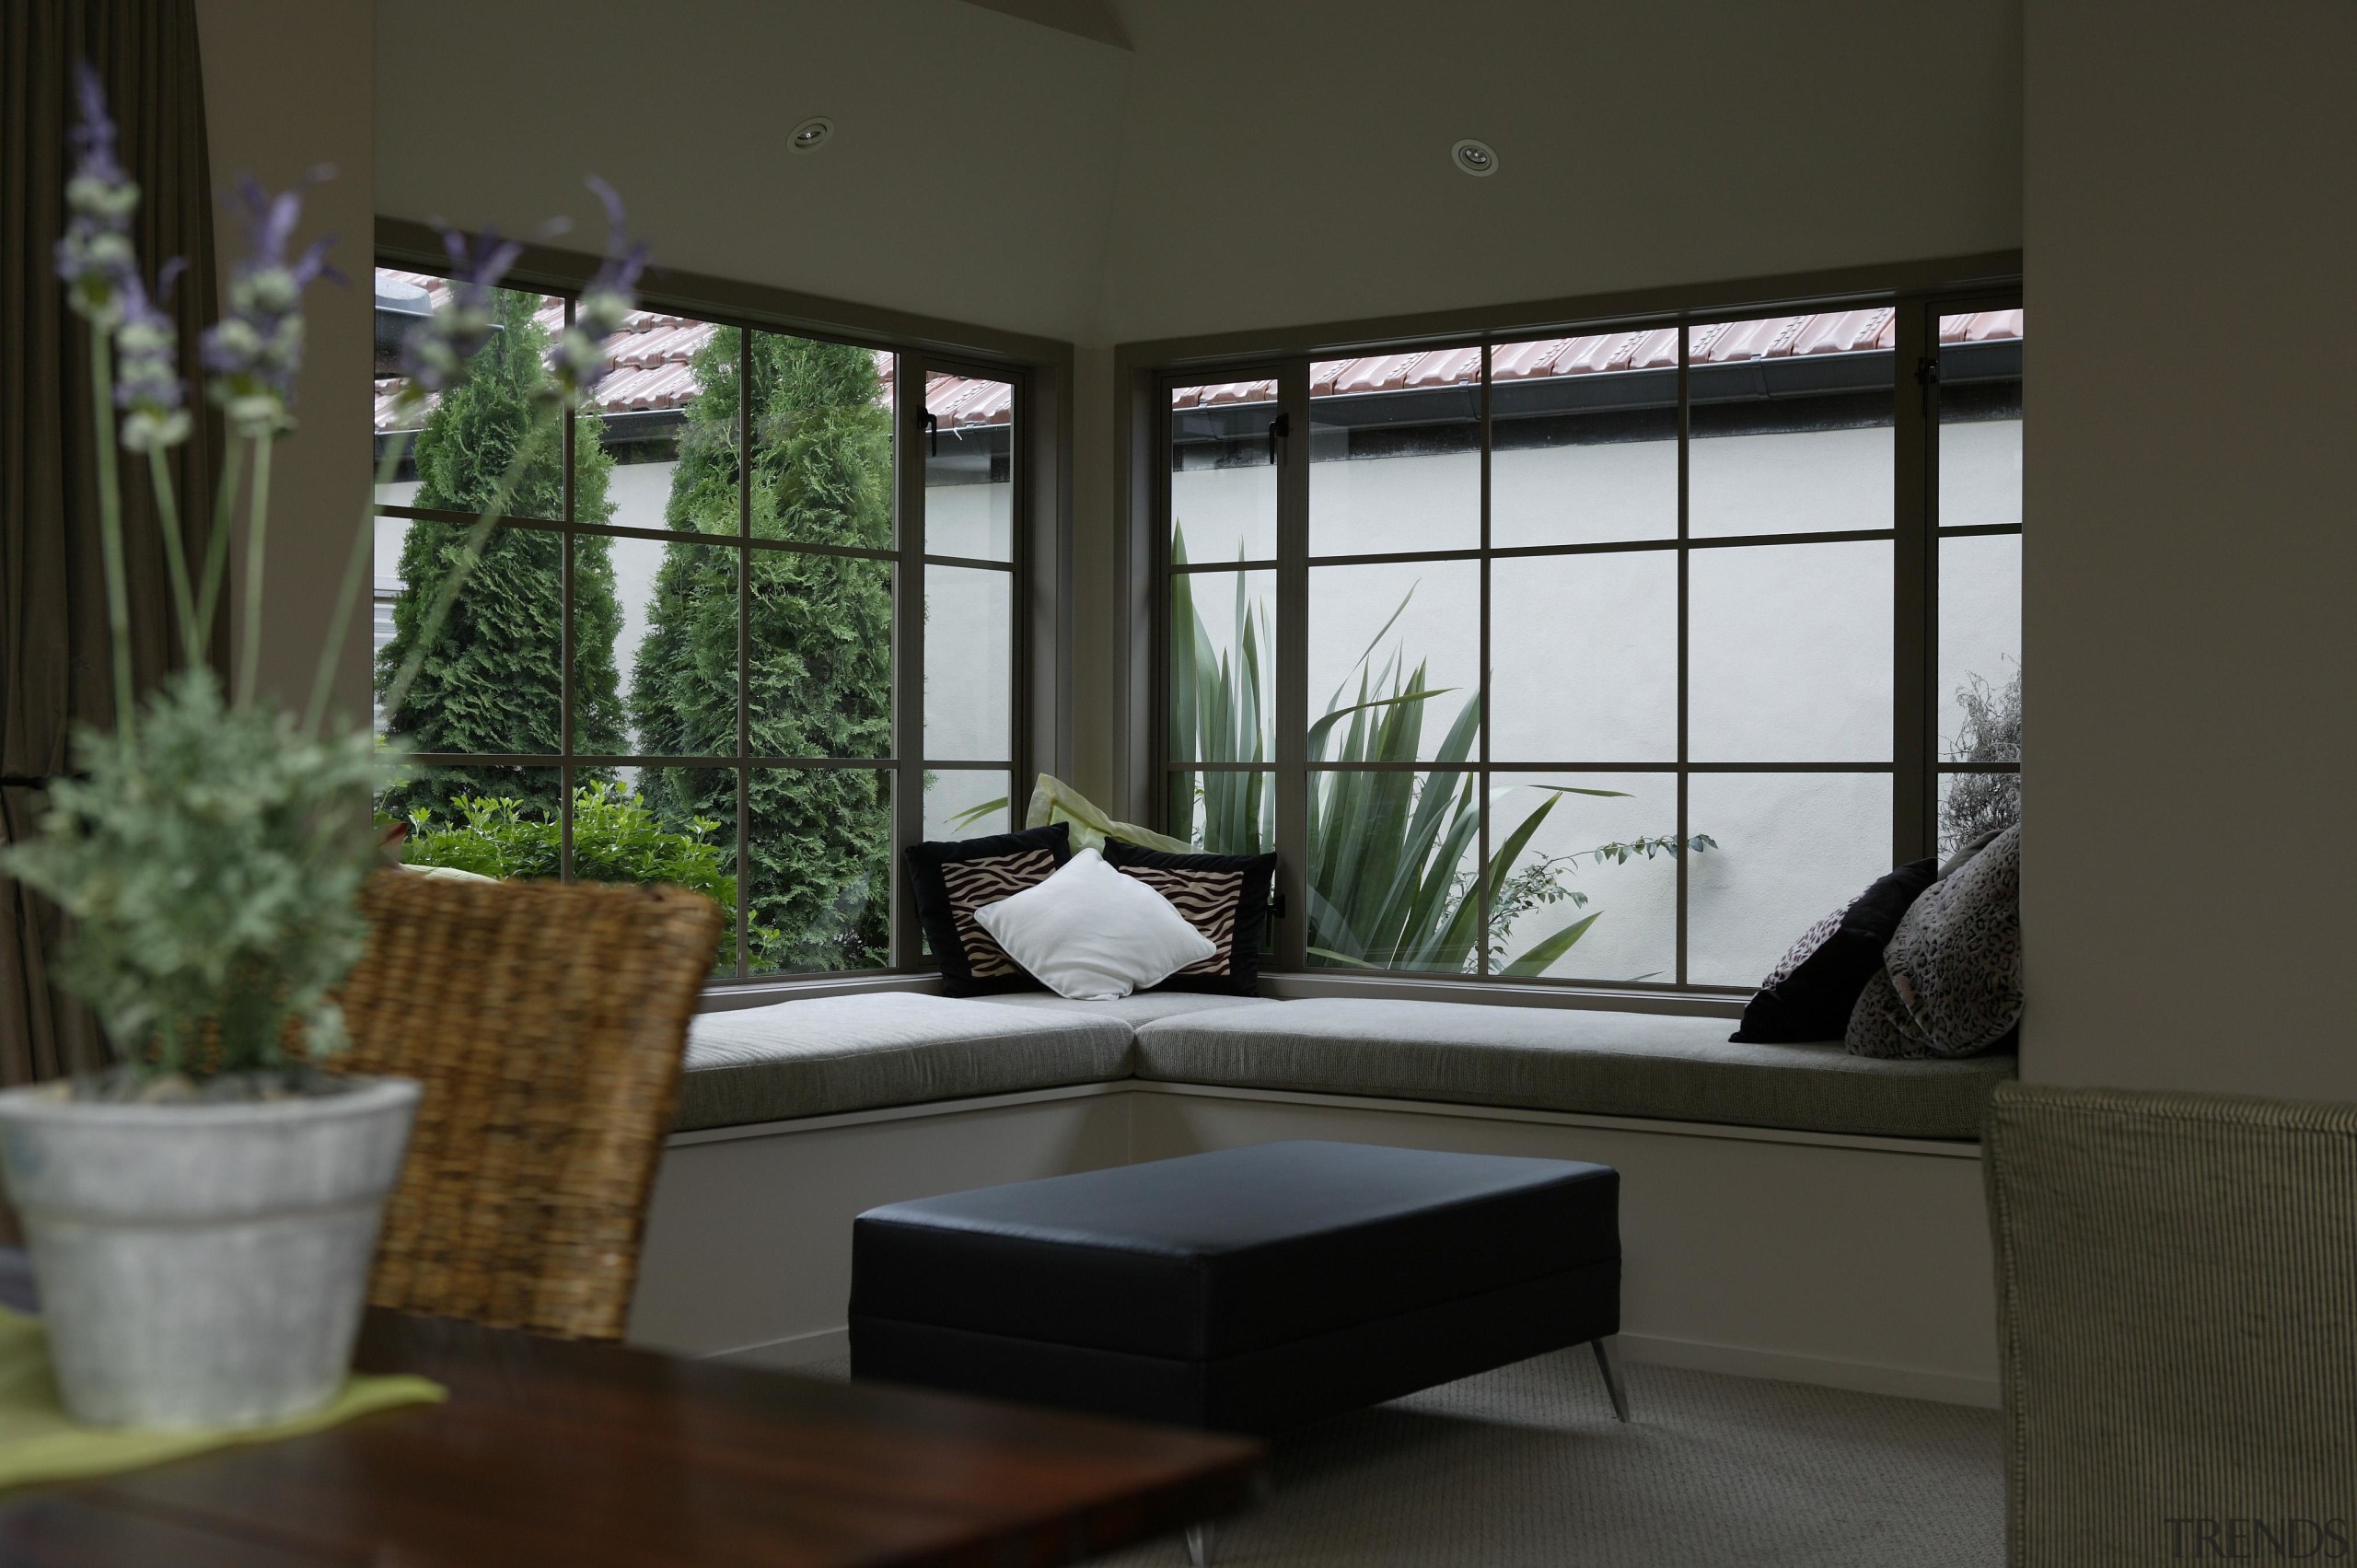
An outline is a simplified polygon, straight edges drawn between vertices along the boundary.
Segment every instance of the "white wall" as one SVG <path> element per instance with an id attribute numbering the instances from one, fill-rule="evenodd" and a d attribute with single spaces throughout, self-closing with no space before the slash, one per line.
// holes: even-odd
<path id="1" fill-rule="evenodd" d="M 1689 732 L 1693 757 L 1711 761 L 1887 761 L 1891 751 L 1892 588 L 1889 544 L 1850 542 L 1698 550 L 1690 566 Z M 1676 556 L 1667 550 L 1514 559 L 1492 576 L 1492 761 L 1674 762 L 1678 678 Z M 1689 978 L 1705 983 L 1754 984 L 1803 931 L 1889 867 L 1891 791 L 1887 775 L 1698 774 L 1689 801 L 1689 830 L 1717 841 L 1690 867 Z M 1355 698 L 1358 662 L 1378 633 L 1376 674 L 1396 652 L 1451 693 L 1427 705 L 1424 756 L 1479 683 L 1480 570 L 1473 563 L 1318 566 L 1312 561 L 1307 687 L 1312 715 Z M 1894 470 L 1887 430 L 1760 435 L 1695 442 L 1693 491 L 1713 507 L 1697 535 L 1889 528 Z M 1675 444 L 1620 444 L 1504 450 L 1493 460 L 1493 507 L 1512 506 L 1514 544 L 1657 538 L 1676 533 Z M 1449 455 L 1326 461 L 1311 466 L 1313 548 L 1376 552 L 1478 543 L 1478 458 Z M 1585 913 L 1604 912 L 1549 973 L 1558 978 L 1624 980 L 1668 975 L 1675 967 L 1675 864 L 1663 856 L 1615 865 L 1582 860 L 1562 883 L 1590 899 L 1533 910 L 1513 928 L 1509 956 Z M 2019 660 L 2019 541 L 2003 537 L 1950 541 L 1942 565 L 1941 738 L 1952 743 L 1959 722 L 1953 691 L 1970 673 L 2002 685 Z M 1550 807 L 1523 862 L 1676 832 L 1675 784 L 1666 775 L 1559 773 L 1515 779 L 1492 795 L 1492 844 L 1545 802 L 1549 785 L 1622 791 L 1627 799 L 1563 796 Z M 1172 509 L 1196 562 L 1269 553 L 1275 470 L 1259 466 L 1174 473 Z M 1968 523 L 2018 517 L 2021 422 L 1991 420 L 1943 428 L 1943 517 Z M 1220 652 L 1232 652 L 1234 575 L 1195 574 L 1198 610 Z M 1272 605 L 1274 573 L 1247 574 L 1252 603 Z"/>
<path id="2" fill-rule="evenodd" d="M 2357 406 L 2345 345 L 2357 337 L 2357 296 L 2348 285 L 2357 213 L 2345 199 L 2357 114 L 2348 74 L 2357 52 L 2357 10 L 2338 0 L 2294 0 L 2228 10 L 2177 0 L 2133 7 L 2060 0 L 2032 8 L 2027 46 L 2027 303 L 2039 335 L 2030 369 L 2025 621 L 2028 682 L 2024 892 L 2028 989 L 2024 1067 L 2047 1080 L 2344 1098 L 2357 1097 L 2347 983 L 2357 942 L 2357 846 L 2343 827 L 2357 756 L 2357 647 L 2349 599 L 2357 571 L 2348 459 Z"/>
<path id="3" fill-rule="evenodd" d="M 1130 52 L 954 0 L 680 0 L 655 10 L 625 0 L 572 0 L 559 7 L 446 0 L 380 0 L 376 8 L 377 92 L 387 107 L 376 145 L 378 212 L 526 233 L 552 215 L 571 215 L 580 226 L 566 243 L 592 250 L 603 243 L 604 221 L 581 180 L 595 171 L 617 186 L 659 264 L 878 306 L 1074 340 L 1096 306 Z M 786 139 L 802 120 L 821 114 L 835 122 L 833 139 L 815 154 L 790 153 Z"/>
<path id="4" fill-rule="evenodd" d="M 1507 0 L 1480 7 L 1338 0 L 1127 0 L 1120 7 L 1136 51 L 1099 333 L 1108 342 L 1342 319 L 2002 250 L 2020 243 L 2020 6 L 2014 0 L 1904 6 L 1839 0 L 1765 6 L 1736 0 L 1622 6 L 1594 0 Z M 1495 176 L 1474 180 L 1450 167 L 1447 149 L 1464 135 L 1488 139 L 1501 157 Z"/>

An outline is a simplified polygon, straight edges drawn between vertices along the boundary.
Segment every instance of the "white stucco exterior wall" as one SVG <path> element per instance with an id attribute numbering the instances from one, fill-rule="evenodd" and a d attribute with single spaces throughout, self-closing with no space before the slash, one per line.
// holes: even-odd
<path id="1" fill-rule="evenodd" d="M 1698 761 L 1889 761 L 1891 752 L 1893 585 L 1887 540 L 1723 547 L 1692 552 L 1689 588 L 1689 741 Z M 1678 656 L 1674 550 L 1512 559 L 1492 576 L 1492 761 L 1674 763 Z M 1718 842 L 1691 865 L 1688 975 L 1695 981 L 1753 985 L 1797 935 L 1889 866 L 1891 782 L 1881 773 L 1738 773 L 1694 776 L 1688 828 Z M 1319 566 L 1312 558 L 1308 637 L 1311 714 L 1356 684 L 1359 661 L 1389 620 L 1371 662 L 1402 656 L 1451 693 L 1434 702 L 1423 727 L 1427 758 L 1479 679 L 1480 567 L 1472 561 Z M 1691 447 L 1689 516 L 1697 538 L 1889 528 L 1893 455 L 1887 429 L 1698 438 Z M 1675 443 L 1621 443 L 1501 451 L 1492 459 L 1492 537 L 1500 546 L 1668 539 L 1676 534 Z M 1468 548 L 1479 542 L 1479 458 L 1462 454 L 1315 463 L 1311 471 L 1312 552 L 1326 553 Z M 1617 865 L 1583 859 L 1564 881 L 1591 900 L 1534 910 L 1511 933 L 1509 956 L 1585 913 L 1605 912 L 1549 975 L 1605 981 L 1666 976 L 1675 966 L 1675 862 L 1662 854 Z M 2002 685 L 2017 667 L 2020 629 L 2019 538 L 1986 535 L 1943 541 L 1939 732 L 1946 743 L 1960 720 L 1953 692 L 1971 674 Z M 1531 854 L 1558 856 L 1676 831 L 1675 779 L 1669 774 L 1562 772 L 1492 779 L 1492 844 L 1562 785 L 1626 791 L 1625 799 L 1562 796 L 1531 843 Z M 1274 553 L 1274 470 L 1246 468 L 1174 472 L 1171 510 L 1195 563 Z M 1944 429 L 1941 517 L 1954 526 L 2018 521 L 2021 423 L 1991 420 Z M 1205 573 L 1190 585 L 1216 651 L 1233 654 L 1235 574 Z M 1245 573 L 1247 597 L 1262 614 L 1273 609 L 1274 572 Z"/>

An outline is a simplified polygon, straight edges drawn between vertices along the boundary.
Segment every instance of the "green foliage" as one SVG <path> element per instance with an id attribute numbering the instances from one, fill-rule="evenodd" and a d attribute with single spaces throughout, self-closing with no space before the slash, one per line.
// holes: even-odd
<path id="1" fill-rule="evenodd" d="M 1511 976 L 1540 975 L 1581 940 L 1604 912 L 1581 914 L 1508 958 L 1507 935 L 1523 914 L 1562 902 L 1581 911 L 1588 900 L 1562 883 L 1581 859 L 1614 863 L 1718 847 L 1708 834 L 1655 836 L 1550 858 L 1530 848 L 1531 841 L 1563 796 L 1623 796 L 1620 791 L 1543 784 L 1549 797 L 1503 838 L 1484 867 L 1465 867 L 1480 832 L 1479 774 L 1470 769 L 1480 719 L 1479 695 L 1465 699 L 1428 760 L 1422 753 L 1426 706 L 1450 691 L 1428 685 L 1427 669 L 1395 648 L 1378 670 L 1372 661 L 1408 605 L 1404 599 L 1357 661 L 1355 689 L 1337 690 L 1308 733 L 1308 950 L 1328 964 L 1473 973 L 1486 950 L 1492 971 Z M 1267 761 L 1260 650 L 1273 646 L 1264 611 L 1250 606 L 1238 581 L 1230 654 L 1218 653 L 1193 599 L 1190 576 L 1173 575 L 1172 754 L 1183 761 Z M 1225 854 L 1259 854 L 1268 838 L 1265 773 L 1178 773 L 1173 808 L 1200 804 L 1205 849 Z M 1317 771 L 1324 764 L 1393 763 L 1381 771 Z M 1186 561 L 1183 530 L 1174 530 L 1174 561 Z M 1495 890 L 1485 917 L 1480 890 L 1484 883 Z"/>
<path id="2" fill-rule="evenodd" d="M 1258 764 L 1271 761 L 1262 658 L 1274 645 L 1266 610 L 1248 600 L 1246 573 L 1235 575 L 1234 652 L 1217 651 L 1194 601 L 1194 575 L 1173 572 L 1170 697 L 1171 756 L 1178 761 Z M 1173 826 L 1184 830 L 1184 818 L 1200 804 L 1202 842 L 1210 854 L 1256 854 L 1273 826 L 1267 772 L 1208 771 L 1174 774 Z M 1173 528 L 1173 564 L 1188 563 L 1183 528 Z"/>
<path id="3" fill-rule="evenodd" d="M 690 408 L 666 518 L 675 535 L 658 572 L 633 682 L 632 714 L 644 751 L 662 756 L 737 754 L 737 555 L 691 540 L 737 534 L 737 331 L 718 330 L 693 363 L 702 392 Z M 844 758 L 890 754 L 892 587 L 886 563 L 853 558 L 755 550 L 749 587 L 750 662 L 745 686 L 752 755 Z M 890 787 L 882 772 L 865 769 L 761 769 L 750 775 L 749 923 L 762 933 L 750 959 L 757 970 L 873 968 L 888 962 Z M 872 354 L 858 348 L 760 333 L 751 341 L 751 528 L 755 538 L 881 549 L 892 541 L 891 432 Z M 733 771 L 675 768 L 650 772 L 644 785 L 650 809 L 674 831 L 701 818 L 719 824 L 716 842 L 734 852 L 737 806 Z"/>
<path id="4" fill-rule="evenodd" d="M 365 732 L 311 739 L 274 705 L 228 705 L 212 671 L 202 668 L 177 674 L 147 699 L 133 738 L 86 728 L 76 734 L 75 758 L 83 776 L 54 783 L 41 837 L 0 850 L 0 869 L 56 900 L 77 923 L 60 978 L 96 1008 L 110 1038 L 128 1057 L 162 1073 L 188 1066 L 208 1074 L 257 1071 L 280 1065 L 282 1031 L 290 1016 L 303 1020 L 314 1055 L 342 1043 L 343 1019 L 327 994 L 358 958 L 367 933 L 355 896 L 377 859 L 355 807 L 379 775 L 372 738 Z"/>
<path id="5" fill-rule="evenodd" d="M 542 529 L 496 528 L 389 727 L 408 749 L 424 752 L 556 753 L 562 749 L 563 537 Z M 552 519 L 563 516 L 563 453 L 560 429 L 534 409 L 547 381 L 542 357 L 551 336 L 535 319 L 538 296 L 502 290 L 497 296 L 498 331 L 473 362 L 469 378 L 441 395 L 416 440 L 417 506 L 476 515 L 498 504 L 509 516 Z M 620 751 L 625 746 L 613 645 L 622 621 L 608 539 L 575 537 L 575 744 L 581 751 Z M 404 586 L 393 607 L 395 636 L 379 656 L 376 684 L 382 697 L 421 636 L 430 608 L 461 553 L 469 525 L 417 519 L 410 523 L 399 566 Z M 424 766 L 383 792 L 379 807 L 400 815 L 427 805 L 453 816 L 461 797 L 508 795 L 544 813 L 554 810 L 559 787 L 553 770 Z M 584 412 L 575 425 L 575 518 L 605 523 L 614 509 L 608 494 L 613 459 L 599 447 L 598 417 Z M 537 442 L 504 502 L 498 486 L 527 442 Z"/>
<path id="6" fill-rule="evenodd" d="M 1997 687 L 1978 675 L 1969 676 L 1956 693 L 1963 718 L 1949 760 L 1978 762 L 2018 762 L 2022 755 L 2022 675 L 2018 667 L 2004 686 Z M 2012 826 L 2021 820 L 2021 777 L 2018 772 L 1950 774 L 1939 814 L 1944 854 L 1988 831 Z"/>
<path id="7" fill-rule="evenodd" d="M 724 967 L 734 967 L 735 856 L 715 837 L 722 824 L 713 819 L 695 818 L 675 831 L 657 820 L 639 794 L 607 780 L 576 788 L 574 798 L 574 868 L 576 880 L 636 884 L 665 883 L 689 888 L 714 900 L 731 916 L 721 956 Z M 462 797 L 455 819 L 446 819 L 430 805 L 414 808 L 402 858 L 410 865 L 449 867 L 499 879 L 558 877 L 562 868 L 562 828 L 553 814 L 538 812 L 519 797 Z"/>

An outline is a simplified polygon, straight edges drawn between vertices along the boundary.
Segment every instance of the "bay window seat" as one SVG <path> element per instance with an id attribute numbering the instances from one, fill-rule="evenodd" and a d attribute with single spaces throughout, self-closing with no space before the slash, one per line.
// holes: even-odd
<path id="1" fill-rule="evenodd" d="M 1881 1060 L 1849 1054 L 1839 1042 L 1759 1045 L 1732 1042 L 1729 1018 L 1596 1009 L 1350 999 L 1300 999 L 1160 1019 L 1138 1028 L 1136 1076 L 1148 1080 L 1908 1138 L 1975 1139 L 1995 1084 L 2016 1075 L 2014 1056 L 1922 1061 Z"/>
<path id="2" fill-rule="evenodd" d="M 698 1015 L 691 1023 L 675 1131 L 685 1132 L 1120 1079 L 1132 1075 L 1134 1030 L 1127 1021 L 1072 1008 L 1015 1007 L 911 993 L 882 993 L 802 1000 Z"/>
<path id="3" fill-rule="evenodd" d="M 1920 1139 L 1974 1140 L 1993 1086 L 2015 1074 L 2014 1057 L 1899 1063 L 1848 1055 L 1840 1044 L 1757 1045 L 1731 1043 L 1726 1017 L 1466 1003 L 1146 994 L 1111 1002 L 1072 1002 L 1042 993 L 970 999 L 883 992 L 701 1014 L 691 1028 L 677 1131 L 742 1125 L 1125 1079 Z"/>

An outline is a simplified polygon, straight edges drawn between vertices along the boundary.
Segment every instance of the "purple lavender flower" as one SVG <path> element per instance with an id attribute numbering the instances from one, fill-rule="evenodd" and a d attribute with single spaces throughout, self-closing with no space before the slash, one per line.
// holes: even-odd
<path id="1" fill-rule="evenodd" d="M 177 445 L 190 434 L 191 417 L 185 407 L 185 384 L 177 373 L 178 326 L 134 276 L 122 292 L 122 319 L 115 335 L 118 362 L 116 401 L 126 412 L 120 438 L 124 448 L 145 452 Z M 168 300 L 171 285 L 184 263 L 176 257 L 159 273 L 157 296 Z"/>
<path id="2" fill-rule="evenodd" d="M 205 332 L 203 351 L 212 399 L 223 406 L 238 434 L 255 437 L 293 427 L 288 410 L 302 354 L 304 322 L 299 308 L 303 290 L 321 275 L 343 280 L 323 260 L 334 236 L 322 236 L 290 262 L 286 252 L 302 209 L 301 185 L 273 196 L 250 176 L 240 179 L 239 196 L 245 206 L 249 248 L 231 276 L 230 312 Z M 332 171 L 322 165 L 305 179 L 304 185 L 330 177 Z"/>
<path id="3" fill-rule="evenodd" d="M 592 176 L 585 183 L 598 196 L 607 212 L 610 232 L 604 262 L 575 304 L 572 322 L 563 331 L 550 357 L 551 394 L 567 409 L 576 408 L 606 373 L 605 342 L 621 330 L 635 308 L 634 287 L 648 261 L 648 247 L 629 240 L 623 205 L 618 194 L 604 180 Z"/>
<path id="4" fill-rule="evenodd" d="M 65 188 L 69 224 L 55 247 L 55 271 L 66 285 L 70 307 L 102 331 L 110 329 L 121 318 L 127 292 L 138 288 L 138 269 L 129 229 L 140 200 L 140 190 L 121 166 L 115 155 L 116 130 L 108 114 L 103 83 L 87 62 L 77 65 L 76 81 L 81 118 L 70 134 L 77 157 Z"/>
<path id="5" fill-rule="evenodd" d="M 505 274 L 523 250 L 520 242 L 502 239 L 495 230 L 485 230 L 470 250 L 465 235 L 446 226 L 440 230 L 452 269 L 443 304 L 408 333 L 402 347 L 402 366 L 407 380 L 401 396 L 403 405 L 418 403 L 453 385 L 463 373 L 465 362 L 483 347 L 496 324 L 496 294 Z"/>

